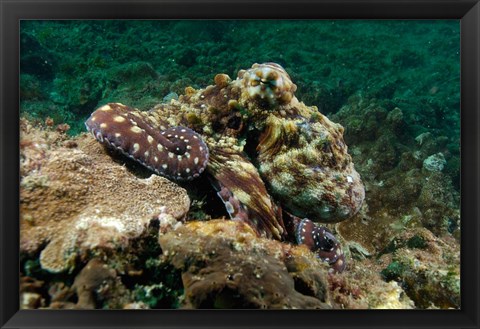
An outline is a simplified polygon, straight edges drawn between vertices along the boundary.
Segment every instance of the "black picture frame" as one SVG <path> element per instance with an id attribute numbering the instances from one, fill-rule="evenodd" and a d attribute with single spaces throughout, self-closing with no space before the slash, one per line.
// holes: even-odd
<path id="1" fill-rule="evenodd" d="M 363 1 L 339 0 L 319 1 L 294 0 L 250 1 L 187 0 L 167 1 L 150 0 L 138 1 L 60 1 L 28 0 L 24 1 L 0 0 L 1 39 L 0 140 L 0 233 L 1 252 L 0 267 L 0 328 L 102 328 L 106 327 L 125 328 L 194 328 L 198 327 L 221 328 L 315 328 L 319 327 L 340 328 L 370 327 L 381 328 L 433 327 L 440 328 L 479 328 L 479 218 L 479 163 L 480 135 L 479 131 L 480 89 L 480 4 L 475 0 Z M 19 310 L 18 256 L 19 180 L 19 93 L 19 20 L 24 19 L 163 19 L 342 19 L 350 18 L 363 19 L 461 19 L 461 177 L 462 235 L 461 310 L 423 311 L 374 311 L 370 310 L 288 311 L 252 311 L 248 310 L 228 311 L 135 310 L 127 311 L 57 311 Z"/>

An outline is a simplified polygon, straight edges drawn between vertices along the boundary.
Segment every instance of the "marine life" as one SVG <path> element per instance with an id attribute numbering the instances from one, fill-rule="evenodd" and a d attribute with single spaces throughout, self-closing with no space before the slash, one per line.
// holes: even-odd
<path id="1" fill-rule="evenodd" d="M 341 251 L 341 248 L 337 240 L 327 228 L 323 226 L 315 225 L 310 219 L 303 219 L 298 225 L 296 232 L 296 238 L 298 243 L 307 245 L 312 250 L 316 250 L 319 257 L 326 262 L 332 265 L 332 267 L 335 271 L 342 272 L 345 268 L 346 264 L 345 261 L 345 257 Z"/>
<path id="2" fill-rule="evenodd" d="M 98 141 L 111 148 L 116 149 L 160 175 L 179 181 L 190 180 L 197 177 L 205 171 L 211 180 L 232 219 L 245 221 L 253 227 L 258 235 L 281 240 L 294 240 L 308 247 L 337 271 L 342 271 L 346 264 L 339 243 L 330 231 L 314 222 L 334 223 L 350 218 L 359 211 L 365 196 L 363 184 L 355 169 L 343 138 L 343 127 L 331 121 L 314 106 L 307 106 L 298 100 L 294 94 L 297 88 L 286 71 L 277 63 L 254 64 L 249 70 L 240 70 L 235 81 L 225 74 L 217 74 L 214 79 L 215 84 L 199 90 L 188 87 L 178 100 L 172 99 L 169 104 L 160 104 L 145 112 L 117 103 L 110 103 L 97 109 L 86 122 L 86 127 Z"/>
<path id="3" fill-rule="evenodd" d="M 146 121 L 137 112 L 133 111 L 118 103 L 111 103 L 98 109 L 92 117 L 87 122 L 87 128 L 92 131 L 97 139 L 118 150 L 160 175 L 176 180 L 188 180 L 199 176 L 205 168 L 208 158 L 208 149 L 198 134 L 186 127 L 172 127 L 167 129 L 167 123 L 150 122 Z M 153 124 L 160 125 L 161 131 L 152 127 Z"/>

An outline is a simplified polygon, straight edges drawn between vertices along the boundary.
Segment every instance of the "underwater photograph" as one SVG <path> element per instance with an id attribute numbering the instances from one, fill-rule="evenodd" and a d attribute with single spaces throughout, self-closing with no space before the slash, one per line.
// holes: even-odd
<path id="1" fill-rule="evenodd" d="M 460 309 L 460 238 L 461 234 L 460 201 L 460 20 L 20 20 L 20 247 L 20 309 Z"/>

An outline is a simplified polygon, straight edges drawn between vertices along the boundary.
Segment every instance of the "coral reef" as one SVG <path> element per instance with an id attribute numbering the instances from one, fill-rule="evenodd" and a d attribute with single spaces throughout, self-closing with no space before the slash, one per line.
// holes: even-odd
<path id="1" fill-rule="evenodd" d="M 415 304 L 409 297 L 398 283 L 394 281 L 386 283 L 376 269 L 377 265 L 369 261 L 363 261 L 357 264 L 348 271 L 338 275 L 328 277 L 329 287 L 333 304 L 335 308 L 348 309 L 411 309 L 415 308 Z"/>
<path id="2" fill-rule="evenodd" d="M 458 244 L 452 236 L 437 237 L 428 229 L 421 227 L 407 228 L 403 231 L 393 235 L 385 247 L 378 251 L 373 248 L 369 249 L 363 248 L 364 244 L 344 241 L 341 234 L 339 239 L 345 243 L 345 255 L 349 260 L 348 268 L 343 273 L 328 277 L 332 303 L 335 308 L 357 309 L 390 308 L 408 309 L 412 308 L 423 309 L 440 309 L 453 308 L 458 309 L 460 305 L 460 252 Z M 359 233 L 367 236 L 368 232 L 364 231 Z"/>
<path id="3" fill-rule="evenodd" d="M 360 309 L 364 308 L 377 309 L 411 309 L 416 306 L 397 281 L 385 282 L 384 277 L 380 274 L 383 263 L 368 259 L 360 261 L 355 260 L 349 266 L 349 270 L 335 275 L 329 274 L 328 268 L 303 246 L 293 246 L 262 238 L 258 238 L 252 228 L 238 221 L 211 220 L 207 222 L 190 222 L 158 237 L 164 253 L 162 259 L 181 270 L 184 289 L 183 306 L 187 308 L 335 308 Z"/>
<path id="4" fill-rule="evenodd" d="M 111 268 L 106 264 L 97 258 L 93 258 L 88 262 L 75 278 L 71 288 L 62 284 L 58 285 L 54 285 L 50 287 L 49 291 L 51 298 L 50 308 L 55 309 L 94 309 L 101 305 L 107 300 L 112 307 L 110 308 L 119 308 L 122 304 L 115 303 L 112 297 L 112 291 L 115 291 L 115 294 L 122 296 L 128 301 L 127 294 L 119 292 L 122 290 L 125 291 L 125 289 L 117 276 L 116 270 Z M 72 300 L 77 299 L 75 304 Z"/>
<path id="5" fill-rule="evenodd" d="M 382 250 L 399 231 L 416 227 L 425 227 L 441 237 L 453 235 L 458 238 L 460 231 L 460 195 L 453 183 L 454 176 L 448 173 L 452 169 L 447 162 L 452 153 L 445 150 L 445 136 L 434 137 L 431 133 L 426 133 L 421 136 L 416 135 L 407 128 L 405 121 L 399 113 L 403 110 L 396 108 L 388 111 L 373 99 L 369 100 L 357 95 L 351 98 L 349 104 L 344 106 L 333 118 L 343 122 L 348 128 L 345 133 L 346 141 L 353 146 L 350 150 L 357 168 L 364 180 L 367 192 L 365 206 L 360 213 L 351 220 L 337 224 L 336 228 L 345 243 L 358 256 L 362 255 L 370 256 Z M 446 162 L 435 162 L 446 166 L 443 170 L 426 170 L 424 163 L 432 163 L 428 160 L 433 152 L 438 159 L 445 158 Z M 392 121 L 392 117 L 398 118 Z"/>
<path id="6" fill-rule="evenodd" d="M 380 105 L 378 101 L 357 95 L 351 97 L 349 102 L 332 118 L 346 125 L 345 139 L 352 146 L 350 150 L 358 171 L 364 180 L 367 192 L 364 207 L 352 220 L 335 224 L 338 239 L 343 246 L 345 256 L 350 263 L 346 275 L 351 274 L 351 269 L 360 266 L 370 266 L 374 272 L 381 273 L 384 280 L 397 281 L 417 308 L 459 308 L 459 278 L 460 266 L 457 258 L 460 254 L 459 248 L 460 226 L 460 197 L 456 183 L 457 176 L 453 161 L 456 150 L 452 147 L 454 141 L 443 135 L 437 136 L 429 132 L 418 134 L 410 128 L 405 119 L 405 111 L 396 107 L 389 111 Z M 424 242 L 422 247 L 415 246 L 416 241 Z M 397 251 L 392 250 L 394 244 L 398 245 Z M 448 287 L 440 291 L 441 286 Z"/>
<path id="7" fill-rule="evenodd" d="M 161 214 L 180 218 L 184 217 L 190 206 L 190 200 L 185 190 L 165 179 L 155 175 L 148 178 L 140 178 L 119 163 L 112 162 L 110 156 L 106 154 L 100 145 L 84 135 L 72 140 L 66 140 L 66 134 L 57 131 L 43 132 L 32 128 L 28 122 L 22 120 L 21 129 L 21 186 L 20 252 L 30 254 L 40 253 L 40 263 L 43 269 L 53 272 L 72 270 L 78 257 L 82 259 L 92 254 L 114 252 L 129 245 L 130 241 L 142 235 L 150 222 Z"/>
<path id="8" fill-rule="evenodd" d="M 77 307 L 87 309 L 96 307 L 95 302 L 97 296 L 95 296 L 97 291 L 103 291 L 97 294 L 105 298 L 105 291 L 109 285 L 112 285 L 116 275 L 116 271 L 110 268 L 99 260 L 95 258 L 90 260 L 76 277 L 72 286 L 76 293 L 78 298 Z"/>
<path id="9" fill-rule="evenodd" d="M 459 247 L 453 235 L 436 236 L 422 226 L 422 215 L 417 213 L 406 219 L 401 230 L 388 224 L 379 217 L 365 221 L 368 206 L 353 221 L 336 224 L 347 262 L 344 273 L 330 274 L 328 265 L 316 257 L 306 245 L 294 246 L 288 243 L 258 237 L 254 229 L 240 221 L 220 220 L 181 222 L 190 204 L 184 190 L 158 176 L 159 188 L 153 192 L 144 183 L 152 179 L 147 172 L 133 162 L 126 162 L 117 155 L 107 153 L 87 135 L 71 138 L 66 135 L 64 126 L 56 126 L 49 120 L 40 127 L 21 119 L 21 167 L 22 179 L 21 200 L 32 200 L 22 206 L 22 248 L 21 305 L 22 309 L 37 308 L 84 309 L 88 308 L 123 309 L 168 308 L 174 307 L 195 308 L 340 308 L 354 309 L 367 308 L 460 308 L 459 271 Z M 130 198 L 136 200 L 136 220 L 143 225 L 139 231 L 117 231 L 117 224 L 123 221 L 122 216 L 116 209 L 123 207 L 117 203 L 109 203 L 111 215 L 104 226 L 93 225 L 74 237 L 74 249 L 65 251 L 63 245 L 52 244 L 62 254 L 73 258 L 69 264 L 62 259 L 52 266 L 42 258 L 42 253 L 68 229 L 75 231 L 77 222 L 89 202 L 85 195 L 99 192 L 111 197 L 105 187 L 108 183 L 106 171 L 139 189 L 143 198 L 135 199 L 138 192 L 130 191 Z M 67 183 L 62 190 L 56 179 L 68 177 L 69 181 L 80 184 L 74 177 L 81 174 L 90 185 L 83 194 Z M 163 201 L 159 215 L 152 207 L 152 199 L 161 199 L 164 194 L 171 198 Z M 117 193 L 126 188 L 115 184 Z M 369 250 L 363 248 L 369 238 Z M 352 231 L 344 230 L 348 222 Z"/>
<path id="10" fill-rule="evenodd" d="M 22 309 L 55 308 L 65 309 L 249 308 L 428 309 L 460 308 L 460 96 L 459 23 L 452 21 L 215 21 L 32 21 L 20 23 L 20 108 L 22 115 L 20 147 L 21 202 L 20 305 Z M 103 149 L 84 134 L 84 123 L 91 111 L 106 104 L 128 121 L 105 137 L 114 147 Z M 136 135 L 137 139 L 111 140 L 112 134 L 134 131 L 133 124 L 161 142 L 167 153 L 151 147 L 146 133 Z M 358 188 L 348 189 L 349 179 L 359 183 L 358 173 L 365 187 L 365 201 Z M 119 148 L 136 157 L 142 166 L 119 153 Z M 164 134 L 147 128 L 165 125 Z M 115 123 L 112 115 L 104 121 L 110 129 Z M 323 204 L 319 207 L 314 197 L 319 191 Z M 352 192 L 359 194 L 345 201 L 340 198 Z M 175 180 L 175 184 L 155 175 L 151 171 Z M 262 64 L 237 72 L 251 65 L 252 58 Z M 101 131 L 100 122 L 93 126 L 95 136 Z M 202 139 L 192 146 L 192 135 Z M 224 216 L 234 221 L 210 220 Z M 113 102 L 129 104 L 129 110 Z"/>

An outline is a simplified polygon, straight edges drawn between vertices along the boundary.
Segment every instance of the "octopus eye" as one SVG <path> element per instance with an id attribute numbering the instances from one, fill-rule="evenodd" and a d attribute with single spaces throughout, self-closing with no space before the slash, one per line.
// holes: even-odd
<path id="1" fill-rule="evenodd" d="M 276 87 L 276 83 L 275 80 L 263 79 L 259 81 L 261 82 L 261 83 L 267 86 L 274 88 Z"/>
<path id="2" fill-rule="evenodd" d="M 242 122 L 240 117 L 234 116 L 228 120 L 227 127 L 236 130 L 240 128 Z"/>

